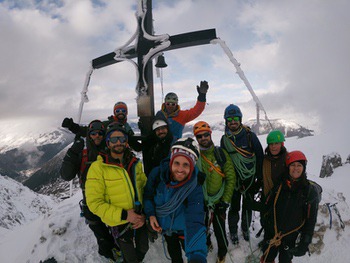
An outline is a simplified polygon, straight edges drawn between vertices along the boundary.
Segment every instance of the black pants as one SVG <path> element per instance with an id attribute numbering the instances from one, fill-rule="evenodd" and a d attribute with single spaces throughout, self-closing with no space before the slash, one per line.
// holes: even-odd
<path id="1" fill-rule="evenodd" d="M 142 227 L 135 230 L 133 229 L 128 229 L 123 235 L 118 238 L 118 243 L 124 259 L 124 263 L 137 263 L 142 262 L 149 248 L 147 230 L 145 223 Z M 128 224 L 125 225 L 121 226 L 120 233 Z"/>
<path id="2" fill-rule="evenodd" d="M 213 224 L 214 233 L 217 241 L 218 249 L 218 257 L 222 258 L 223 257 L 227 254 L 227 248 L 228 244 L 225 227 L 226 213 L 224 214 L 220 214 L 220 213 L 216 208 L 212 214 L 208 211 L 206 211 L 206 225 L 209 229 L 210 225 L 209 225 L 211 221 Z M 207 237 L 207 244 L 211 244 L 210 238 L 210 234 L 208 234 Z"/>
<path id="3" fill-rule="evenodd" d="M 98 246 L 98 253 L 103 256 L 113 259 L 113 255 L 112 250 L 114 248 L 118 248 L 118 246 L 114 243 L 114 239 L 113 238 L 109 232 L 109 230 L 105 224 L 101 222 L 100 223 L 94 224 L 89 224 L 89 227 L 93 232 L 96 238 Z"/>
<path id="4" fill-rule="evenodd" d="M 174 233 L 172 236 L 170 236 L 164 235 L 167 245 L 167 249 L 169 254 L 171 258 L 171 262 L 174 263 L 183 263 L 182 253 L 182 249 L 185 250 L 184 241 L 184 240 L 183 236 L 180 236 Z"/>
<path id="5" fill-rule="evenodd" d="M 242 212 L 241 229 L 246 232 L 249 228 L 252 220 L 252 211 L 250 206 L 254 196 L 250 193 L 247 191 L 244 196 L 242 195 L 240 191 L 234 190 L 231 201 L 231 205 L 228 214 L 228 221 L 229 229 L 230 233 L 237 233 L 239 219 L 240 219 L 239 213 L 241 206 L 241 198 L 243 198 Z"/>
<path id="6" fill-rule="evenodd" d="M 119 249 L 117 245 L 116 245 L 112 236 L 109 231 L 109 228 L 102 222 L 100 218 L 91 212 L 85 202 L 85 200 L 84 199 L 81 203 L 81 208 L 84 216 L 89 227 L 93 232 L 96 238 L 98 246 L 98 253 L 103 256 L 113 259 L 113 255 L 112 250 L 114 248 L 118 248 L 119 251 Z"/>
<path id="7" fill-rule="evenodd" d="M 268 262 L 273 262 L 277 255 L 278 254 L 279 263 L 291 263 L 292 261 L 293 256 L 290 255 L 287 250 L 284 249 L 284 246 L 274 247 L 275 246 L 271 247 L 265 261 Z M 264 256 L 263 254 L 262 259 L 265 259 L 265 255 Z"/>

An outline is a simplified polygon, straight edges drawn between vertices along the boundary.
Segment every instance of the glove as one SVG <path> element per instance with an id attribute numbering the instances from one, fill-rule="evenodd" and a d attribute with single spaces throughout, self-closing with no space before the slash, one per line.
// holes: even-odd
<path id="1" fill-rule="evenodd" d="M 65 118 L 62 123 L 62 127 L 67 128 L 72 132 L 72 133 L 77 134 L 80 132 L 80 127 L 76 122 L 75 124 L 72 118 Z"/>
<path id="2" fill-rule="evenodd" d="M 62 127 L 67 128 L 69 129 L 73 124 L 74 123 L 72 118 L 65 118 L 62 123 Z"/>
<path id="3" fill-rule="evenodd" d="M 203 80 L 205 81 L 201 81 L 200 84 L 200 86 L 197 85 L 197 90 L 200 96 L 201 93 L 202 94 L 206 94 L 208 90 L 209 86 L 207 81 Z"/>
<path id="4" fill-rule="evenodd" d="M 312 240 L 312 238 L 310 235 L 306 234 L 302 234 L 299 244 L 295 247 L 289 250 L 289 254 L 293 255 L 294 256 L 299 257 L 304 256 L 308 250 L 309 252 L 308 247 Z"/>
<path id="5" fill-rule="evenodd" d="M 308 244 L 304 242 L 301 243 L 300 242 L 298 246 L 293 248 L 289 250 L 289 254 L 293 256 L 300 257 L 305 255 L 308 250 Z"/>
<path id="6" fill-rule="evenodd" d="M 81 153 L 84 147 L 84 140 L 81 138 L 77 138 L 79 139 L 75 140 L 73 144 L 70 149 L 69 149 L 71 153 L 77 154 Z"/>
<path id="7" fill-rule="evenodd" d="M 153 229 L 149 222 L 148 221 L 146 225 L 147 229 L 147 232 L 148 238 L 151 243 L 154 243 L 155 241 L 158 237 L 158 233 L 154 230 Z"/>

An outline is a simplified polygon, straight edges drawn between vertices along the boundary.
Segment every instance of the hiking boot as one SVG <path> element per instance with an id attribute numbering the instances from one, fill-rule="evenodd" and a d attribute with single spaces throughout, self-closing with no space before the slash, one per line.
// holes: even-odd
<path id="1" fill-rule="evenodd" d="M 231 233 L 230 236 L 230 238 L 233 244 L 236 245 L 239 243 L 238 236 L 236 232 L 235 233 Z"/>
<path id="2" fill-rule="evenodd" d="M 216 263 L 225 263 L 225 257 L 227 256 L 220 257 L 218 256 L 216 260 Z"/>
<path id="3" fill-rule="evenodd" d="M 244 240 L 249 241 L 250 239 L 250 235 L 249 231 L 242 231 Z"/>

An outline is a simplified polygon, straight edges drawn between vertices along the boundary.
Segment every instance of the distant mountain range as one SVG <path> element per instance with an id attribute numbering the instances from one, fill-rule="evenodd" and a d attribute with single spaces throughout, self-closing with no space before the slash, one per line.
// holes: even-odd
<path id="1" fill-rule="evenodd" d="M 16 140 L 8 140 L 5 142 L 0 140 L 0 174 L 5 175 L 22 183 L 38 193 L 49 194 L 53 194 L 58 197 L 64 198 L 68 195 L 69 183 L 62 180 L 59 175 L 59 170 L 64 156 L 70 145 L 73 141 L 74 135 L 60 128 L 50 132 L 34 135 L 27 136 L 23 133 L 21 138 L 16 137 Z M 255 120 L 250 120 L 244 124 L 250 126 L 258 135 L 268 133 L 271 129 L 271 125 L 276 129 L 281 130 L 288 137 L 297 136 L 299 137 L 312 136 L 314 132 L 293 122 L 290 122 L 280 119 L 268 121 L 260 120 L 259 130 Z M 222 121 L 212 125 L 212 129 L 224 132 L 225 123 Z M 188 135 L 192 134 L 192 125 L 186 125 L 184 131 Z M 131 123 L 131 127 L 137 132 L 137 123 Z M 74 182 L 74 189 L 79 188 L 77 179 Z"/>

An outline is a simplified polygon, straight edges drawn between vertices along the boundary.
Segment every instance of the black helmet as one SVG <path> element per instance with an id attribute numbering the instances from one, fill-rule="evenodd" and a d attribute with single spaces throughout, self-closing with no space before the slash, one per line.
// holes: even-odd
<path id="1" fill-rule="evenodd" d="M 88 126 L 88 133 L 89 133 L 93 131 L 99 130 L 105 132 L 105 128 L 103 124 L 100 120 L 93 120 L 93 122 L 92 120 Z"/>
<path id="2" fill-rule="evenodd" d="M 127 134 L 125 127 L 122 123 L 118 122 L 113 122 L 111 123 L 107 126 L 106 133 L 107 136 L 110 135 L 111 132 L 115 131 L 119 131 L 123 133 L 124 135 L 128 135 Z"/>

